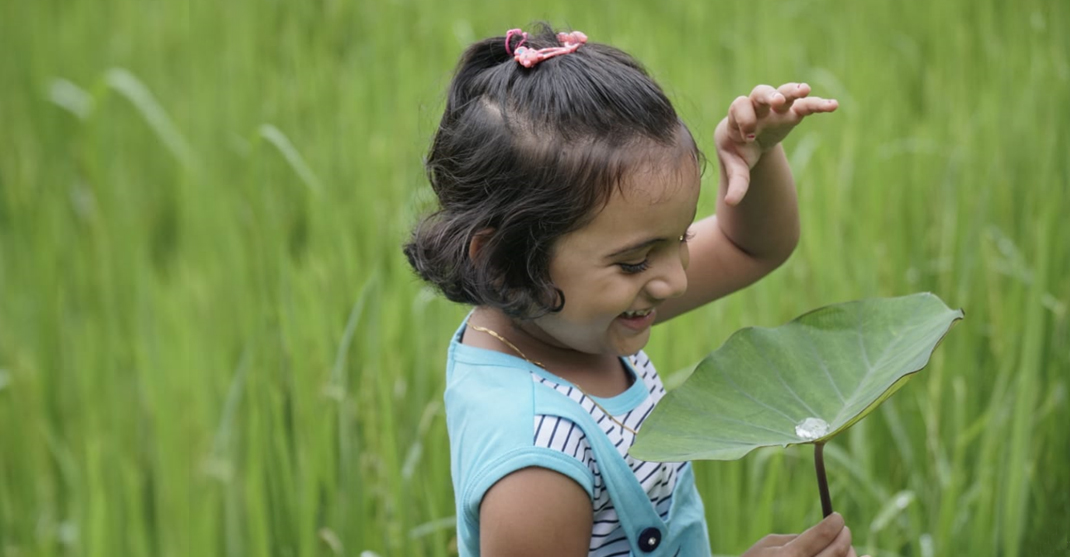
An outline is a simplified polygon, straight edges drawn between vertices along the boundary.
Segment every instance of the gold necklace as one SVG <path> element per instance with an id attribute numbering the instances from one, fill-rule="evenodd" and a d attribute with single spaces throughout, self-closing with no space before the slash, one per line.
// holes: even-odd
<path id="1" fill-rule="evenodd" d="M 486 333 L 492 336 L 512 349 L 524 360 L 545 370 L 547 368 L 540 362 L 529 359 L 517 346 L 498 333 L 490 329 L 469 323 L 467 326 L 477 331 Z M 637 437 L 637 431 L 627 426 L 618 420 L 583 389 L 574 383 L 573 386 L 585 396 L 614 423 Z"/>

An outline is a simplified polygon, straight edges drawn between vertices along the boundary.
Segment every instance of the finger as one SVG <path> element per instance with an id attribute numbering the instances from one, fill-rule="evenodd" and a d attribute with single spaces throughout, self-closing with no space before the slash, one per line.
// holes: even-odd
<path id="1" fill-rule="evenodd" d="M 770 534 L 765 537 L 770 539 L 770 544 L 774 546 L 781 546 L 785 545 L 793 540 L 799 536 L 796 534 Z"/>
<path id="2" fill-rule="evenodd" d="M 795 534 L 770 534 L 765 536 L 755 544 L 752 547 L 756 548 L 779 547 L 786 545 L 798 536 Z"/>
<path id="3" fill-rule="evenodd" d="M 853 549 L 851 546 L 851 538 L 850 529 L 845 526 L 831 543 L 823 550 L 819 553 L 814 557 L 847 557 Z"/>
<path id="4" fill-rule="evenodd" d="M 834 99 L 825 99 L 818 97 L 806 97 L 808 98 L 796 100 L 793 105 L 792 110 L 795 114 L 801 117 L 805 117 L 817 113 L 825 113 L 835 111 L 838 107 L 838 102 Z"/>
<path id="5" fill-rule="evenodd" d="M 806 97 L 811 91 L 810 85 L 803 83 L 795 83 L 793 82 L 782 85 L 778 88 L 778 92 L 785 98 L 785 103 L 776 108 L 777 112 L 784 113 L 788 111 L 796 100 Z"/>
<path id="6" fill-rule="evenodd" d="M 726 127 L 728 137 L 731 142 L 745 142 L 745 138 L 741 134 L 739 123 L 734 108 L 737 102 L 740 102 L 740 97 L 738 97 L 729 105 L 728 113 L 726 118 L 727 122 Z"/>
<path id="7" fill-rule="evenodd" d="M 755 110 L 757 118 L 761 118 L 768 114 L 771 109 L 776 109 L 784 104 L 785 100 L 783 95 L 776 89 L 768 85 L 758 85 L 751 91 L 750 98 Z"/>
<path id="8" fill-rule="evenodd" d="M 845 528 L 844 518 L 838 513 L 834 512 L 820 522 L 799 535 L 795 540 L 788 544 L 797 548 L 800 555 L 812 556 L 818 554 L 830 545 Z"/>
<path id="9" fill-rule="evenodd" d="M 730 123 L 735 122 L 734 128 L 738 131 L 740 142 L 750 142 L 754 140 L 756 131 L 757 118 L 754 107 L 749 97 L 743 96 L 739 96 L 731 105 L 729 109 L 729 115 Z"/>
<path id="10" fill-rule="evenodd" d="M 723 200 L 730 206 L 737 206 L 746 194 L 749 188 L 750 176 L 750 170 L 746 162 L 737 157 L 722 157 L 722 163 L 724 167 L 728 181 L 728 187 Z"/>

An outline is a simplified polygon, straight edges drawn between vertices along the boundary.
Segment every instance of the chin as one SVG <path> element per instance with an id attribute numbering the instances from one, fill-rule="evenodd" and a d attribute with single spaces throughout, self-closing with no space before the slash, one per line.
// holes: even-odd
<path id="1" fill-rule="evenodd" d="M 630 356 L 642 350 L 648 342 L 650 337 L 650 330 L 648 329 L 634 337 L 627 339 L 623 339 L 615 345 L 615 351 L 617 356 Z"/>

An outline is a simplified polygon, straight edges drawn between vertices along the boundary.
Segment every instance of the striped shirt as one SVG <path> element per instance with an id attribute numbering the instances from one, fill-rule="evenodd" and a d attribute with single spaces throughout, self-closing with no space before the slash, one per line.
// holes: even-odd
<path id="1" fill-rule="evenodd" d="M 535 414 L 533 427 L 535 446 L 559 451 L 576 459 L 589 469 L 594 476 L 593 505 L 594 514 L 589 556 L 594 557 L 629 556 L 629 544 L 600 473 L 598 464 L 583 431 L 571 420 L 555 416 Z M 558 383 L 532 372 L 533 381 L 549 386 L 575 401 L 592 416 L 606 436 L 624 458 L 662 519 L 667 519 L 677 476 L 688 463 L 670 463 L 648 462 L 632 458 L 627 453 L 636 437 L 622 428 L 605 414 L 587 395 L 570 385 Z M 636 374 L 636 380 L 644 382 L 648 395 L 638 405 L 612 417 L 637 432 L 658 401 L 665 395 L 665 389 L 650 360 L 642 351 L 628 358 Z"/>

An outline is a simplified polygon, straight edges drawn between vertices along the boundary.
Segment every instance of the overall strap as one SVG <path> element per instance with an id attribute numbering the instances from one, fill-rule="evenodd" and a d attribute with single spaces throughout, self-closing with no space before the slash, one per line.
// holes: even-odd
<path id="1" fill-rule="evenodd" d="M 535 413 L 556 416 L 569 419 L 583 430 L 596 459 L 604 482 L 634 556 L 672 557 L 678 549 L 668 539 L 669 531 L 630 467 L 587 410 L 571 398 L 547 385 L 540 384 L 543 388 L 535 388 Z"/>

